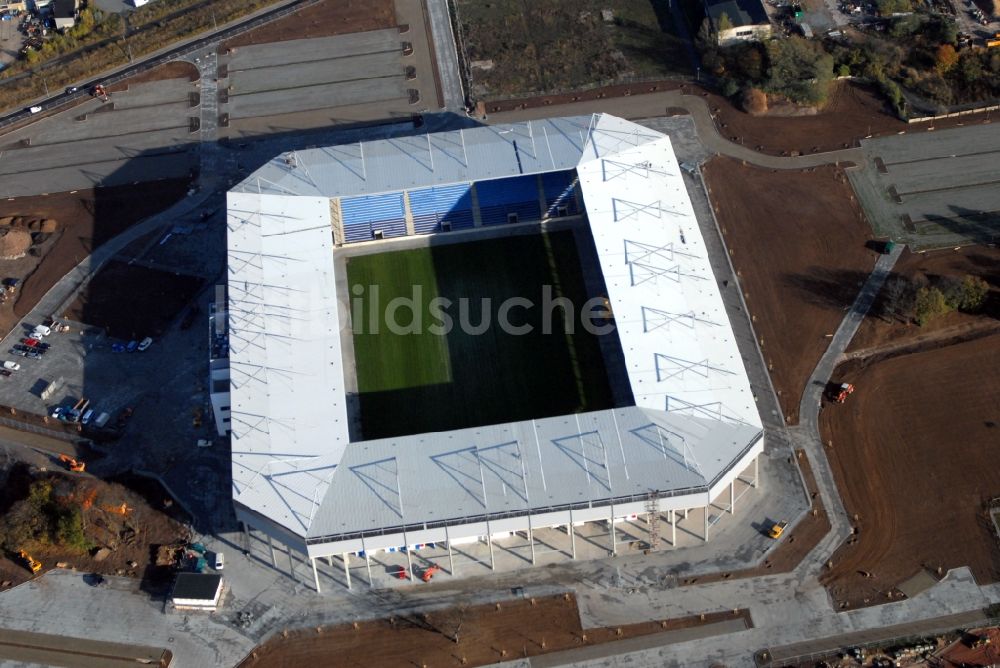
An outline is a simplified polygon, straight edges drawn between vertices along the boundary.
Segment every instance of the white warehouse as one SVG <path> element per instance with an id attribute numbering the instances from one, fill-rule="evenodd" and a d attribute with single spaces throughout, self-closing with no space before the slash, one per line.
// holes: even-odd
<path id="1" fill-rule="evenodd" d="M 678 513 L 707 507 L 719 497 L 732 512 L 736 479 L 757 486 L 756 462 L 764 447 L 761 420 L 669 137 L 610 115 L 550 119 L 311 149 L 278 156 L 228 192 L 228 356 L 233 498 L 237 515 L 247 531 L 259 531 L 309 559 L 318 591 L 317 559 L 368 558 L 379 551 L 430 543 L 449 547 L 473 541 L 492 547 L 492 537 L 516 531 L 531 534 L 542 527 L 564 527 L 571 542 L 580 523 L 606 523 L 654 511 L 675 532 Z M 593 236 L 635 404 L 600 411 L 376 440 L 353 439 L 347 398 L 341 337 L 351 335 L 348 299 L 336 278 L 335 249 L 361 241 L 393 250 L 392 236 L 464 233 L 471 241 L 479 228 L 575 217 Z M 704 510 L 704 541 L 710 536 L 710 515 Z M 607 549 L 617 550 L 613 527 Z"/>

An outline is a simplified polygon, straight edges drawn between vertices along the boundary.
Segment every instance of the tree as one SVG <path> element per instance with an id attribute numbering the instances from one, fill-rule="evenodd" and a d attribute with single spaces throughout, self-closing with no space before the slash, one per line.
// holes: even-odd
<path id="1" fill-rule="evenodd" d="M 721 33 L 733 29 L 734 25 L 733 25 L 732 21 L 726 12 L 722 12 L 719 17 L 717 22 L 718 28 L 718 32 Z"/>
<path id="2" fill-rule="evenodd" d="M 966 275 L 961 283 L 958 304 L 957 308 L 967 312 L 975 312 L 981 309 L 984 304 L 989 291 L 989 284 L 981 278 L 969 275 Z"/>
<path id="3" fill-rule="evenodd" d="M 65 509 L 59 516 L 56 523 L 55 538 L 59 544 L 83 552 L 91 546 L 84 533 L 82 512 L 78 506 Z"/>
<path id="4" fill-rule="evenodd" d="M 959 56 L 954 47 L 950 44 L 942 44 L 936 49 L 935 66 L 938 72 L 943 75 L 950 71 L 959 61 Z"/>
<path id="5" fill-rule="evenodd" d="M 851 71 L 850 67 L 846 64 L 842 64 L 838 67 L 837 74 L 838 77 L 848 77 L 851 75 Z"/>
<path id="6" fill-rule="evenodd" d="M 787 39 L 771 41 L 767 46 L 770 65 L 766 90 L 783 95 L 794 102 L 814 105 L 824 102 L 833 76 L 833 57 L 823 49 L 819 43 L 797 37 L 792 37 Z"/>
<path id="7" fill-rule="evenodd" d="M 717 42 L 716 35 L 711 22 L 709 18 L 705 17 L 702 21 L 697 34 L 696 41 L 700 49 L 703 50 L 715 46 Z"/>
<path id="8" fill-rule="evenodd" d="M 914 309 L 916 293 L 916 287 L 910 279 L 897 274 L 892 274 L 887 279 L 883 288 L 881 303 L 881 315 L 888 320 L 895 320 L 908 321 L 912 316 Z"/>
<path id="9" fill-rule="evenodd" d="M 917 292 L 915 302 L 914 317 L 915 323 L 922 327 L 930 322 L 934 319 L 947 313 L 951 310 L 947 302 L 945 295 L 936 287 L 922 287 Z"/>

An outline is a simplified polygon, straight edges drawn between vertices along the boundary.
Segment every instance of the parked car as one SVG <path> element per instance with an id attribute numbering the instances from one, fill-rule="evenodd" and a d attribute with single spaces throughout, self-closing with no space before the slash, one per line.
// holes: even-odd
<path id="1" fill-rule="evenodd" d="M 48 326 L 42 325 L 37 325 L 31 335 L 31 337 L 39 339 L 43 337 L 51 335 L 51 330 Z"/>
<path id="2" fill-rule="evenodd" d="M 112 343 L 111 350 L 114 353 L 123 353 L 126 351 L 126 347 L 123 343 Z"/>
<path id="3" fill-rule="evenodd" d="M 211 447 L 213 443 L 211 439 L 197 439 L 197 447 L 203 448 L 206 447 Z"/>
<path id="4" fill-rule="evenodd" d="M 25 345 L 21 344 L 15 344 L 10 351 L 15 352 L 27 352 L 32 349 Z"/>
<path id="5" fill-rule="evenodd" d="M 44 109 L 40 106 L 35 105 L 37 106 L 32 106 L 28 108 L 29 113 L 31 114 L 35 114 L 39 113 Z"/>
<path id="6" fill-rule="evenodd" d="M 32 350 L 23 354 L 25 357 L 31 359 L 39 359 L 42 357 L 42 353 L 38 351 Z"/>
<path id="7" fill-rule="evenodd" d="M 22 357 L 27 357 L 28 353 L 24 351 L 20 350 L 11 349 L 11 354 Z"/>
<path id="8" fill-rule="evenodd" d="M 81 418 L 81 423 L 86 426 L 91 420 L 94 417 L 95 413 L 94 409 L 87 409 L 83 414 Z"/>
<path id="9" fill-rule="evenodd" d="M 135 352 L 138 347 L 139 343 L 137 341 L 133 340 L 127 344 L 126 349 L 129 353 Z"/>
<path id="10" fill-rule="evenodd" d="M 12 372 L 10 370 L 4 369 L 0 369 L 0 376 L 10 376 Z"/>
<path id="11" fill-rule="evenodd" d="M 216 571 L 220 571 L 224 569 L 224 554 L 220 552 L 215 552 L 214 557 L 213 567 Z"/>
<path id="12" fill-rule="evenodd" d="M 3 361 L 3 368 L 9 370 L 20 370 L 20 364 L 10 361 Z"/>
<path id="13" fill-rule="evenodd" d="M 144 351 L 148 349 L 152 344 L 154 340 L 150 337 L 146 337 L 138 344 L 137 351 Z"/>
<path id="14" fill-rule="evenodd" d="M 75 86 L 71 86 L 66 88 L 66 94 L 72 94 L 78 91 L 79 87 Z"/>

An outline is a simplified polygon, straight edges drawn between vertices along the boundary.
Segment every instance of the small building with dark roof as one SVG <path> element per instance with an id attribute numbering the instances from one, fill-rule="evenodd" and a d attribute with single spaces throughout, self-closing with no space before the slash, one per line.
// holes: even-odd
<path id="1" fill-rule="evenodd" d="M 717 36 L 718 45 L 724 45 L 738 41 L 763 40 L 771 35 L 771 25 L 762 0 L 704 0 L 705 11 Z"/>
<path id="2" fill-rule="evenodd" d="M 79 7 L 79 0 L 53 0 L 52 7 L 55 29 L 62 30 L 72 28 L 75 24 Z"/>
<path id="3" fill-rule="evenodd" d="M 223 586 L 223 576 L 218 574 L 188 573 L 179 573 L 176 578 L 170 600 L 176 609 L 191 609 L 213 611 L 217 609 L 222 596 Z"/>

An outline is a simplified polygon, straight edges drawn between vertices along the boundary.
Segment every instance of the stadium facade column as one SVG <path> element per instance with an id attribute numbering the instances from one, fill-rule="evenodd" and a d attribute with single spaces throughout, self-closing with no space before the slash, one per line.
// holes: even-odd
<path id="1" fill-rule="evenodd" d="M 706 505 L 703 509 L 704 517 L 704 541 L 707 543 L 709 540 L 709 511 L 710 505 Z"/>
<path id="2" fill-rule="evenodd" d="M 448 526 L 446 523 L 444 527 L 446 542 L 447 542 L 449 563 L 449 571 L 452 576 L 456 575 L 455 570 L 453 554 L 452 544 L 450 540 L 450 536 Z"/>
<path id="3" fill-rule="evenodd" d="M 342 555 L 346 579 L 348 589 L 351 590 L 352 588 L 352 583 L 349 564 L 350 554 L 345 552 Z"/>
<path id="4" fill-rule="evenodd" d="M 250 530 L 246 522 L 240 522 L 244 534 L 245 544 L 245 553 L 249 553 L 251 545 L 250 538 Z"/>
<path id="5" fill-rule="evenodd" d="M 366 563 L 366 567 L 369 580 L 369 586 L 374 588 L 374 583 L 372 577 L 371 566 L 371 562 L 369 553 L 365 545 L 364 538 L 362 535 L 361 539 L 362 551 L 365 556 Z"/>
<path id="6" fill-rule="evenodd" d="M 754 476 L 753 487 L 757 488 L 759 484 L 759 455 L 754 458 Z"/>
<path id="7" fill-rule="evenodd" d="M 677 543 L 676 538 L 676 533 L 677 519 L 675 510 L 669 510 L 669 516 L 671 527 L 672 534 L 671 541 L 671 546 L 676 547 Z"/>
<path id="8" fill-rule="evenodd" d="M 321 589 L 319 581 L 318 574 L 315 557 L 310 557 L 310 560 L 314 577 L 314 582 L 317 593 L 321 593 Z"/>
<path id="9" fill-rule="evenodd" d="M 290 573 L 293 579 L 296 579 L 297 577 L 294 567 L 294 562 L 291 545 L 286 545 L 286 548 L 289 560 L 290 569 Z"/>
<path id="10" fill-rule="evenodd" d="M 576 557 L 575 525 L 573 519 L 573 513 L 572 506 L 569 510 L 569 521 L 568 528 L 570 537 L 571 547 L 571 554 L 573 561 Z"/>
<path id="11" fill-rule="evenodd" d="M 277 569 L 276 556 L 275 550 L 273 545 L 273 541 L 270 535 L 266 533 L 267 537 L 267 540 L 270 551 L 270 554 L 273 568 Z"/>
<path id="12" fill-rule="evenodd" d="M 495 558 L 493 545 L 492 541 L 492 537 L 488 529 L 487 536 L 486 536 L 490 554 L 490 564 L 491 570 L 495 570 Z"/>

